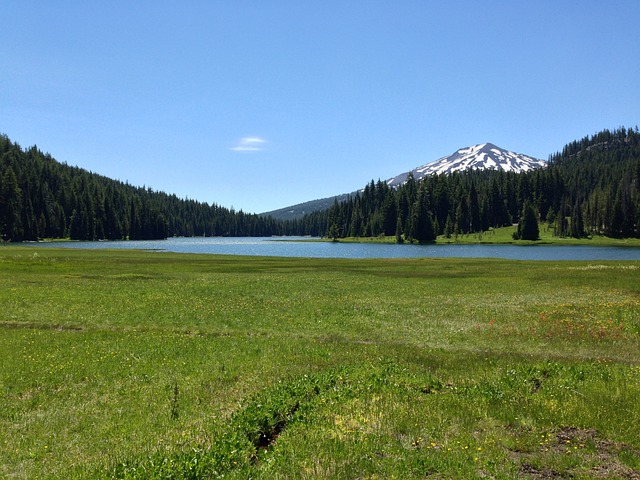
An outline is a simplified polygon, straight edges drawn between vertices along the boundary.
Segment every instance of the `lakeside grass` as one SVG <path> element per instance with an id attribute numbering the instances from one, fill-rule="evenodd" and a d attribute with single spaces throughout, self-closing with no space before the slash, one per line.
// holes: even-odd
<path id="1" fill-rule="evenodd" d="M 518 240 L 514 240 L 512 236 L 516 229 L 515 227 L 503 227 L 492 229 L 479 233 L 464 235 L 460 235 L 448 239 L 443 236 L 437 238 L 437 243 L 468 243 L 472 244 L 479 243 L 483 244 L 488 243 L 525 245 L 534 244 L 573 245 L 598 246 L 625 246 L 640 247 L 640 239 L 634 238 L 615 238 L 595 235 L 578 239 L 570 237 L 556 237 L 552 228 L 542 223 L 540 226 L 539 240 L 535 241 Z"/>
<path id="2" fill-rule="evenodd" d="M 213 478 L 224 474 L 225 478 L 522 478 L 636 478 L 640 468 L 640 262 L 532 262 L 483 259 L 311 259 L 215 256 L 115 250 L 89 251 L 13 246 L 0 249 L 0 356 L 0 478 Z"/>
<path id="3" fill-rule="evenodd" d="M 521 240 L 514 240 L 512 235 L 516 230 L 515 226 L 507 227 L 492 228 L 487 231 L 469 234 L 454 235 L 448 238 L 442 235 L 436 239 L 436 244 L 483 244 L 546 245 L 580 245 L 589 246 L 640 247 L 640 238 L 615 238 L 596 235 L 578 239 L 570 237 L 556 237 L 553 233 L 553 229 L 543 224 L 540 228 L 540 239 L 535 241 Z M 370 243 L 396 243 L 396 236 L 379 236 L 377 237 L 350 237 L 338 239 L 339 242 Z"/>

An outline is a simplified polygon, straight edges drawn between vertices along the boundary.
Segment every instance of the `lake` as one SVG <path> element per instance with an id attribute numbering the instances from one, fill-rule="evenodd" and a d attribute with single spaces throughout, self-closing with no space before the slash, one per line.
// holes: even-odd
<path id="1" fill-rule="evenodd" d="M 86 249 L 106 248 L 119 249 L 142 249 L 169 252 L 207 254 L 327 258 L 496 258 L 520 260 L 640 260 L 640 248 L 631 247 L 577 246 L 538 245 L 521 246 L 513 245 L 456 244 L 436 245 L 409 245 L 364 243 L 317 242 L 305 237 L 269 237 L 201 238 L 181 238 L 162 240 L 142 241 L 61 242 L 24 244 L 39 248 L 60 247 Z"/>

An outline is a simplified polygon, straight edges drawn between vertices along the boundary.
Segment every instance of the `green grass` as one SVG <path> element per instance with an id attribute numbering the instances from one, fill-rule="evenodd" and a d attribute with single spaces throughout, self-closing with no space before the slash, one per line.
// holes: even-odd
<path id="1" fill-rule="evenodd" d="M 0 248 L 0 478 L 294 478 L 634 478 L 640 470 L 640 262 L 526 262 L 478 259 L 414 259 L 358 260 L 208 256 L 128 251 L 89 251 L 14 246 Z"/>
<path id="2" fill-rule="evenodd" d="M 540 239 L 536 241 L 514 240 L 512 234 L 516 231 L 516 227 L 508 227 L 492 228 L 487 231 L 470 234 L 464 234 L 450 237 L 440 236 L 436 239 L 436 244 L 504 244 L 527 245 L 542 244 L 565 245 L 606 246 L 623 246 L 640 247 L 640 238 L 624 238 L 620 239 L 596 235 L 579 239 L 568 237 L 557 237 L 553 235 L 553 229 L 544 224 L 540 224 Z M 396 243 L 396 236 L 381 236 L 377 237 L 348 237 L 336 241 L 348 243 Z M 331 241 L 326 239 L 323 241 Z"/>
<path id="3" fill-rule="evenodd" d="M 445 238 L 444 236 L 438 237 L 437 243 L 466 243 L 475 244 L 479 243 L 490 244 L 517 244 L 521 245 L 534 244 L 577 245 L 608 246 L 632 246 L 636 247 L 640 246 L 640 239 L 634 238 L 626 238 L 620 239 L 596 235 L 578 239 L 569 237 L 558 237 L 554 236 L 553 228 L 545 224 L 540 224 L 540 239 L 536 241 L 530 241 L 514 240 L 512 235 L 516 228 L 514 227 L 504 227 L 492 229 L 479 233 L 464 235 L 458 235 L 457 237 Z"/>

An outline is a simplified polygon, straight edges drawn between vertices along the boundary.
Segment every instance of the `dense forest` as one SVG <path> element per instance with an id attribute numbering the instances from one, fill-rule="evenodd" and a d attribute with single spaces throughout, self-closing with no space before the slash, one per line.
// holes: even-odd
<path id="1" fill-rule="evenodd" d="M 615 237 L 640 237 L 640 134 L 638 130 L 620 128 L 614 131 L 607 130 L 567 145 L 562 151 L 551 156 L 546 168 L 524 173 L 516 173 L 488 170 L 473 170 L 445 175 L 433 175 L 416 182 L 410 175 L 405 184 L 396 189 L 390 189 L 384 181 L 372 182 L 361 191 L 324 212 L 312 214 L 313 221 L 332 238 L 350 237 L 395 236 L 397 241 L 431 242 L 439 235 L 451 236 L 485 231 L 492 228 L 518 224 L 514 237 L 532 239 L 538 237 L 538 222 L 544 222 L 559 236 L 581 237 L 594 234 Z"/>
<path id="2" fill-rule="evenodd" d="M 341 237 L 395 236 L 397 242 L 431 242 L 440 234 L 448 237 L 485 231 L 490 228 L 518 224 L 514 236 L 521 238 L 535 238 L 538 234 L 538 223 L 544 223 L 559 236 L 581 237 L 594 234 L 615 237 L 640 237 L 640 132 L 630 129 L 607 130 L 568 144 L 562 151 L 552 155 L 546 168 L 524 173 L 485 170 L 431 176 L 419 181 L 410 176 L 405 184 L 394 190 L 383 181 L 371 182 L 361 191 L 323 211 L 311 213 L 300 219 L 283 221 L 187 199 L 118 181 L 57 161 L 34 146 L 24 150 L 6 136 L 0 136 L 0 238 L 4 241 L 37 240 L 43 238 L 68 238 L 82 240 L 109 239 L 158 239 L 173 236 L 247 236 L 302 235 Z"/>
<path id="3" fill-rule="evenodd" d="M 142 187 L 137 187 L 58 162 L 48 154 L 44 154 L 34 146 L 25 150 L 5 136 L 0 136 L 0 236 L 3 241 L 21 241 L 45 238 L 68 238 L 80 240 L 113 239 L 161 239 L 173 236 L 265 236 L 288 233 L 286 223 L 274 221 L 269 218 L 191 200 L 180 199 L 175 196 Z"/>

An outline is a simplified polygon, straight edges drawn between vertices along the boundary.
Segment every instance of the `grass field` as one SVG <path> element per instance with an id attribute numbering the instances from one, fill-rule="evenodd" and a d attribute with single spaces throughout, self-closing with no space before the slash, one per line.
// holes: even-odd
<path id="1" fill-rule="evenodd" d="M 545 224 L 540 224 L 539 229 L 539 240 L 533 241 L 514 240 L 512 234 L 516 231 L 516 227 L 501 227 L 478 233 L 457 236 L 449 238 L 442 236 L 438 238 L 437 243 L 484 243 L 517 244 L 523 245 L 530 244 L 578 245 L 605 246 L 632 246 L 636 247 L 640 246 L 640 239 L 636 238 L 615 238 L 595 235 L 578 239 L 570 237 L 556 237 L 552 228 Z"/>
<path id="2" fill-rule="evenodd" d="M 640 478 L 640 262 L 528 262 L 476 259 L 349 260 L 207 256 L 128 251 L 89 251 L 13 246 L 0 248 L 0 478 L 403 478 L 576 478 Z"/>
<path id="3" fill-rule="evenodd" d="M 597 246 L 630 247 L 640 247 L 640 238 L 615 238 L 596 235 L 582 238 L 562 237 L 554 236 L 553 228 L 541 223 L 540 228 L 539 240 L 534 241 L 522 240 L 514 240 L 512 235 L 517 229 L 513 226 L 492 228 L 487 231 L 469 234 L 454 235 L 449 238 L 442 235 L 437 238 L 435 244 L 509 244 L 521 245 L 540 244 Z M 340 242 L 371 243 L 396 243 L 396 236 L 381 236 L 377 237 L 349 237 L 337 240 Z"/>

